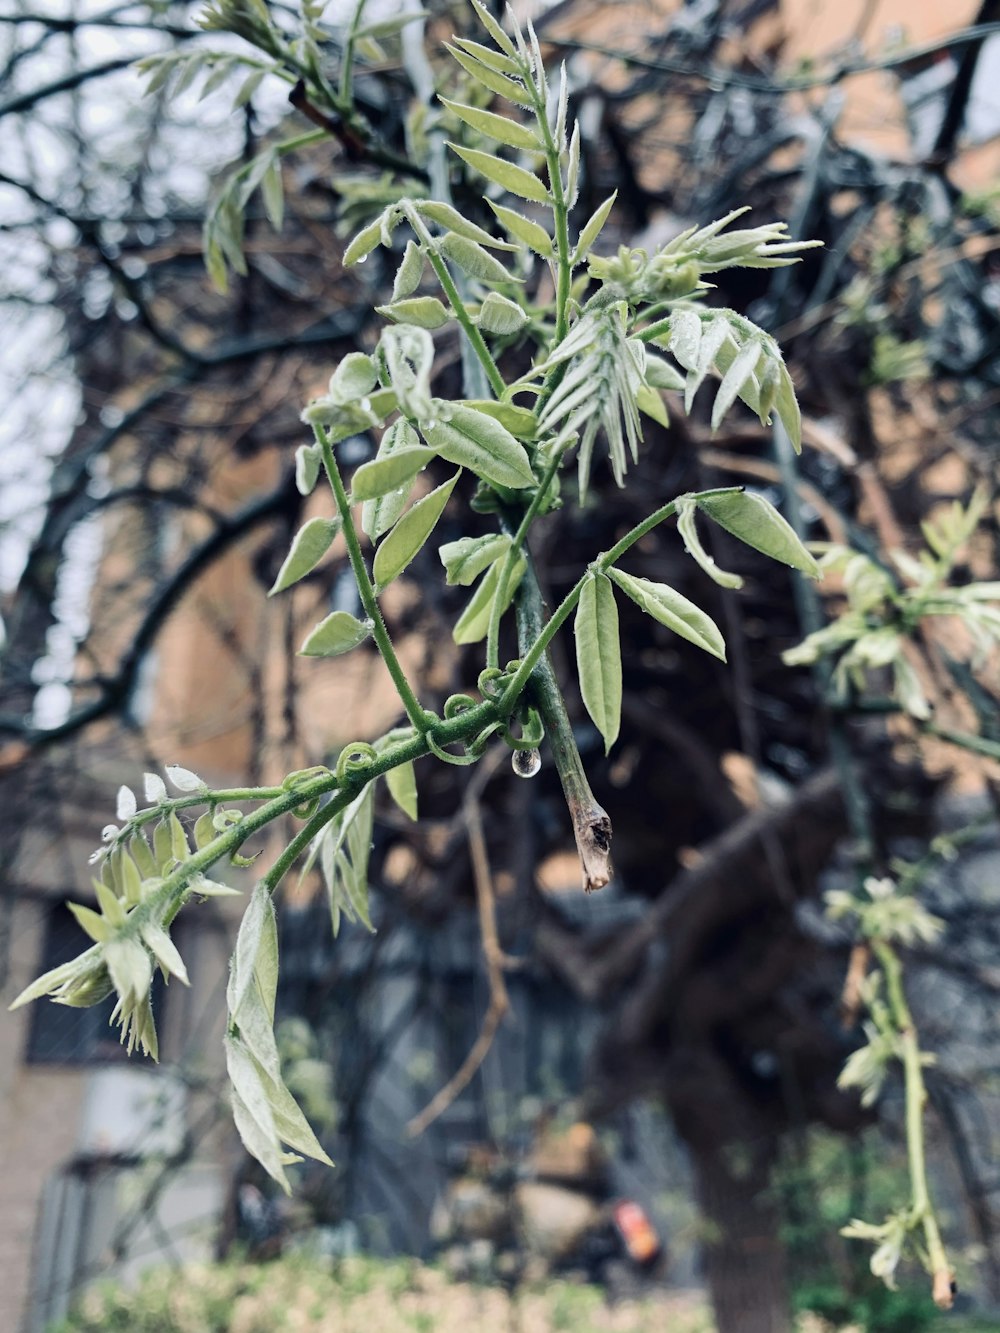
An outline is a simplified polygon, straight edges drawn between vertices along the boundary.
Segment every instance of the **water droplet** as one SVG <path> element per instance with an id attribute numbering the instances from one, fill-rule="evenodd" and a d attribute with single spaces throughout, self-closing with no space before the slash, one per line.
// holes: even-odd
<path id="1" fill-rule="evenodd" d="M 513 750 L 512 755 L 512 763 L 513 771 L 519 776 L 526 779 L 534 776 L 539 772 L 541 765 L 541 758 L 538 749 L 530 749 L 526 750 Z"/>
<path id="2" fill-rule="evenodd" d="M 359 407 L 364 412 L 369 412 L 372 406 L 370 398 L 365 397 L 360 400 Z"/>
<path id="3" fill-rule="evenodd" d="M 369 256 L 367 255 L 362 256 L 356 261 L 358 264 L 362 264 L 366 262 Z"/>
<path id="4" fill-rule="evenodd" d="M 430 430 L 436 429 L 439 423 L 436 419 L 431 419 L 426 422 L 425 429 Z"/>

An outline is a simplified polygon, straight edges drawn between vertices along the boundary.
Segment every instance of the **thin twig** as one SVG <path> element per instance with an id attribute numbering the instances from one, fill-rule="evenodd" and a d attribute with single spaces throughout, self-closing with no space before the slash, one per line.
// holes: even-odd
<path id="1" fill-rule="evenodd" d="M 487 969 L 490 999 L 479 1035 L 460 1067 L 419 1114 L 411 1119 L 406 1127 L 408 1136 L 417 1137 L 454 1102 L 478 1071 L 490 1049 L 501 1022 L 511 1008 L 503 969 L 508 961 L 500 945 L 496 916 L 496 901 L 482 821 L 479 796 L 482 783 L 470 784 L 462 802 L 477 899 L 481 940 Z M 480 771 L 488 778 L 505 751 L 499 749 L 492 763 L 484 763 Z"/>

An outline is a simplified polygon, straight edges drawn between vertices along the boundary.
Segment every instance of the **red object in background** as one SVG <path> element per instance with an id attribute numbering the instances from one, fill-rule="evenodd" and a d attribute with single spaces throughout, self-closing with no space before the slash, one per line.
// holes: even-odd
<path id="1" fill-rule="evenodd" d="M 651 1263 L 659 1255 L 661 1247 L 659 1238 L 653 1225 L 641 1205 L 631 1200 L 622 1200 L 614 1204 L 612 1210 L 613 1218 L 629 1256 L 636 1264 L 643 1265 Z"/>

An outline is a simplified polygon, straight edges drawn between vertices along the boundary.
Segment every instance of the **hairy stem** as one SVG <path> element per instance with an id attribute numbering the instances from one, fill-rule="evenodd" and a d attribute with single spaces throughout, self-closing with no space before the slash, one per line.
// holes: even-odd
<path id="1" fill-rule="evenodd" d="M 372 624 L 374 640 L 392 678 L 409 719 L 419 732 L 426 732 L 431 722 L 415 694 L 396 655 L 362 554 L 352 518 L 350 504 L 328 436 L 323 427 L 314 427 L 315 433 L 322 449 L 324 464 L 342 523 L 350 561 L 364 610 Z"/>
<path id="2" fill-rule="evenodd" d="M 497 398 L 501 398 L 506 389 L 506 384 L 478 328 L 471 321 L 455 282 L 444 260 L 438 252 L 435 241 L 415 209 L 406 206 L 406 217 L 426 254 L 448 300 L 455 317 L 474 351 L 486 374 L 492 391 Z"/>
<path id="3" fill-rule="evenodd" d="M 924 1131 L 924 1110 L 928 1098 L 923 1075 L 923 1063 L 916 1030 L 904 991 L 901 962 L 894 948 L 883 940 L 874 940 L 873 947 L 883 969 L 890 1012 L 901 1042 L 901 1057 L 904 1069 L 906 1132 L 911 1188 L 913 1220 L 921 1224 L 927 1251 L 927 1259 L 932 1277 L 934 1302 L 941 1308 L 950 1308 L 953 1301 L 953 1274 L 942 1240 L 928 1185 Z"/>

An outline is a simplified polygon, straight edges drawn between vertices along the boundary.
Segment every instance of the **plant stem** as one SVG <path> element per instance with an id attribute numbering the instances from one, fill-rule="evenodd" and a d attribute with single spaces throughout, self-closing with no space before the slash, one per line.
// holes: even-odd
<path id="1" fill-rule="evenodd" d="M 350 108 L 353 100 L 353 75 L 354 49 L 363 11 L 368 0 L 358 0 L 351 19 L 342 53 L 339 88 L 339 100 L 343 109 Z"/>
<path id="2" fill-rule="evenodd" d="M 927 1096 L 923 1075 L 923 1064 L 916 1030 L 904 991 L 901 962 L 894 948 L 883 940 L 873 940 L 873 948 L 883 969 L 890 1012 L 901 1043 L 905 1086 L 906 1137 L 911 1186 L 913 1221 L 922 1225 L 933 1286 L 933 1299 L 942 1308 L 951 1308 L 953 1275 L 941 1237 L 928 1186 L 923 1119 Z"/>
<path id="3" fill-rule="evenodd" d="M 499 663 L 499 629 L 506 601 L 506 590 L 519 553 L 524 545 L 530 528 L 561 464 L 561 455 L 556 454 L 549 463 L 528 508 L 525 511 L 513 536 L 511 545 L 504 557 L 491 610 L 487 641 L 487 667 L 497 667 Z"/>
<path id="4" fill-rule="evenodd" d="M 556 325 L 553 344 L 558 345 L 567 335 L 569 324 L 569 304 L 572 270 L 572 257 L 568 229 L 568 203 L 565 197 L 561 172 L 561 152 L 553 137 L 544 102 L 536 95 L 534 101 L 534 109 L 537 123 L 542 135 L 552 201 L 556 255 Z M 526 81 L 528 87 L 534 90 L 534 82 L 528 77 Z"/>
<path id="5" fill-rule="evenodd" d="M 660 523 L 675 514 L 678 500 L 684 497 L 678 498 L 662 506 L 633 528 L 607 552 L 598 557 L 567 594 L 554 613 L 541 629 L 537 638 L 522 658 L 521 665 L 510 682 L 499 703 L 500 713 L 508 715 L 555 634 L 576 606 L 581 592 L 592 567 L 604 572 L 615 565 L 628 549 Z M 726 487 L 707 490 L 697 494 L 709 497 L 723 496 L 741 493 L 742 487 Z"/>
<path id="6" fill-rule="evenodd" d="M 581 865 L 584 891 L 590 892 L 605 886 L 611 878 L 610 848 L 612 834 L 611 819 L 593 796 L 575 740 L 563 697 L 547 654 L 542 653 L 531 672 L 530 685 L 531 694 L 541 716 L 572 820 Z M 517 599 L 517 614 L 519 638 L 523 644 L 537 643 L 542 636 L 544 608 L 533 564 L 529 556 Z"/>
<path id="7" fill-rule="evenodd" d="M 486 374 L 492 391 L 497 398 L 501 398 L 506 390 L 506 384 L 479 330 L 470 318 L 446 263 L 438 252 L 435 241 L 417 212 L 403 202 L 407 219 L 426 254 L 448 300 L 456 319 L 463 330 Z"/>
<path id="8" fill-rule="evenodd" d="M 410 721 L 422 733 L 428 729 L 430 721 L 414 692 L 397 658 L 368 573 L 354 526 L 349 500 L 326 431 L 318 426 L 313 428 L 323 453 L 324 464 L 342 523 L 350 561 L 363 607 L 373 627 L 372 633 L 380 653 L 389 671 Z"/>
<path id="9" fill-rule="evenodd" d="M 129 920 L 138 926 L 165 913 L 167 925 L 179 909 L 193 878 L 239 848 L 247 838 L 278 818 L 332 791 L 337 791 L 333 799 L 310 819 L 293 841 L 297 856 L 312 835 L 355 798 L 364 786 L 401 764 L 430 754 L 427 733 L 420 733 L 389 747 L 369 760 L 362 769 L 352 772 L 341 782 L 334 773 L 325 773 L 281 793 L 195 852 L 164 880 L 152 894 L 129 913 Z M 502 718 L 496 702 L 488 699 L 450 719 L 434 721 L 433 737 L 438 746 L 471 741 L 485 727 Z M 276 887 L 279 878 L 273 868 L 268 874 L 270 888 Z M 281 856 L 283 875 L 295 859 Z M 212 798 L 212 793 L 201 797 L 203 803 Z M 310 836 L 302 840 L 306 829 L 311 829 Z"/>

